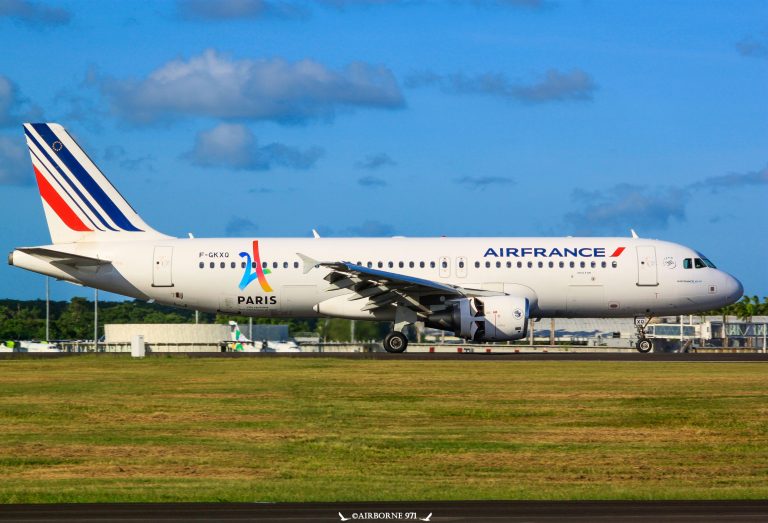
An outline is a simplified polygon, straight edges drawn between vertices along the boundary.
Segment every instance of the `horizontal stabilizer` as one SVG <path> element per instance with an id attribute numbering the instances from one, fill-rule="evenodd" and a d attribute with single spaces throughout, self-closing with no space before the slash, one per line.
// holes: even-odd
<path id="1" fill-rule="evenodd" d="M 24 253 L 41 259 L 47 262 L 71 266 L 98 266 L 110 264 L 111 261 L 63 252 L 45 248 L 35 247 L 30 248 L 18 248 L 17 250 Z"/>

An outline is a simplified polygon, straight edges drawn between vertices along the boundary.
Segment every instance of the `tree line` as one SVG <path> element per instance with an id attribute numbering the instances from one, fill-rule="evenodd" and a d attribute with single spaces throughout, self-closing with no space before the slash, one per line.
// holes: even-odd
<path id="1" fill-rule="evenodd" d="M 104 324 L 148 323 L 195 323 L 195 310 L 175 308 L 137 300 L 116 302 L 98 301 L 98 334 L 102 337 Z M 46 300 L 20 300 L 2 299 L 0 303 L 0 340 L 46 340 Z M 76 297 L 69 301 L 49 301 L 49 340 L 92 340 L 94 333 L 94 302 L 81 297 Z M 350 341 L 353 328 L 349 320 L 313 318 L 305 319 L 271 318 L 253 318 L 253 324 L 288 324 L 291 337 L 304 332 L 315 333 L 325 341 Z M 388 323 L 357 321 L 354 326 L 355 340 L 379 340 L 389 331 Z M 248 317 L 231 315 L 202 313 L 198 317 L 198 322 L 225 324 L 232 320 L 236 321 L 243 327 L 249 323 Z"/>
<path id="2" fill-rule="evenodd" d="M 272 318 L 253 318 L 253 324 L 288 324 L 291 337 L 301 333 L 314 333 L 324 341 L 350 341 L 354 330 L 354 339 L 359 341 L 380 340 L 389 332 L 391 325 L 386 322 L 356 321 L 353 328 L 351 320 L 314 318 L 304 319 Z M 103 325 L 109 323 L 119 324 L 132 323 L 195 323 L 195 311 L 176 308 L 136 300 L 119 302 L 99 301 L 98 320 L 99 336 L 103 335 Z M 0 301 L 0 340 L 45 340 L 45 300 L 26 301 L 5 299 Z M 89 340 L 93 338 L 94 308 L 93 302 L 81 297 L 76 297 L 69 301 L 50 301 L 49 340 Z M 748 322 L 753 316 L 768 316 L 768 297 L 744 296 L 739 302 L 722 308 L 701 313 L 700 316 L 735 316 Z M 248 317 L 219 314 L 199 313 L 199 322 L 225 324 L 232 319 L 243 327 L 248 324 Z"/>

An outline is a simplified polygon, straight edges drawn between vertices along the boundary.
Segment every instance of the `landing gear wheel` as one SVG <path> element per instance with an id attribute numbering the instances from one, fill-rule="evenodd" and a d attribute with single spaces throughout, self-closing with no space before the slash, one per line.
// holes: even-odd
<path id="1" fill-rule="evenodd" d="M 392 332 L 385 337 L 383 344 L 385 350 L 390 353 L 401 353 L 405 351 L 408 345 L 408 341 L 405 335 L 399 332 Z"/>
<path id="2" fill-rule="evenodd" d="M 636 345 L 637 350 L 642 353 L 646 353 L 650 352 L 653 348 L 653 344 L 652 340 L 645 338 L 641 338 Z"/>

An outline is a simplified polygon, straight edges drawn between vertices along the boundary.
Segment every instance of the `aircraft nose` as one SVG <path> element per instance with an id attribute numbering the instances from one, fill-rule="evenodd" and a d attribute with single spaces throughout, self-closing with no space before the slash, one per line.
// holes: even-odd
<path id="1" fill-rule="evenodd" d="M 733 303 L 737 301 L 742 297 L 743 293 L 743 286 L 740 281 L 729 274 L 723 272 L 724 276 L 723 289 L 726 298 L 728 299 L 729 303 Z"/>

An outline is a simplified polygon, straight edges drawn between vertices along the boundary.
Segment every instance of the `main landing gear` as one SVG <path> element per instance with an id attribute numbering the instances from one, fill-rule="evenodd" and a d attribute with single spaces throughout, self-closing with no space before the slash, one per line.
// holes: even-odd
<path id="1" fill-rule="evenodd" d="M 416 312 L 404 306 L 397 305 L 395 312 L 394 330 L 385 337 L 383 341 L 383 346 L 386 351 L 390 353 L 401 353 L 406 350 L 408 343 L 408 339 L 402 332 L 407 326 L 417 321 L 417 317 Z"/>
<path id="2" fill-rule="evenodd" d="M 654 346 L 652 339 L 646 338 L 645 333 L 645 327 L 649 322 L 651 318 L 639 317 L 635 317 L 635 323 L 637 331 L 638 340 L 636 344 L 636 349 L 642 353 L 647 353 L 652 351 Z"/>
<path id="3" fill-rule="evenodd" d="M 408 341 L 405 335 L 400 332 L 395 331 L 390 333 L 384 338 L 383 343 L 384 348 L 387 352 L 392 353 L 401 353 L 405 351 L 408 345 Z"/>

